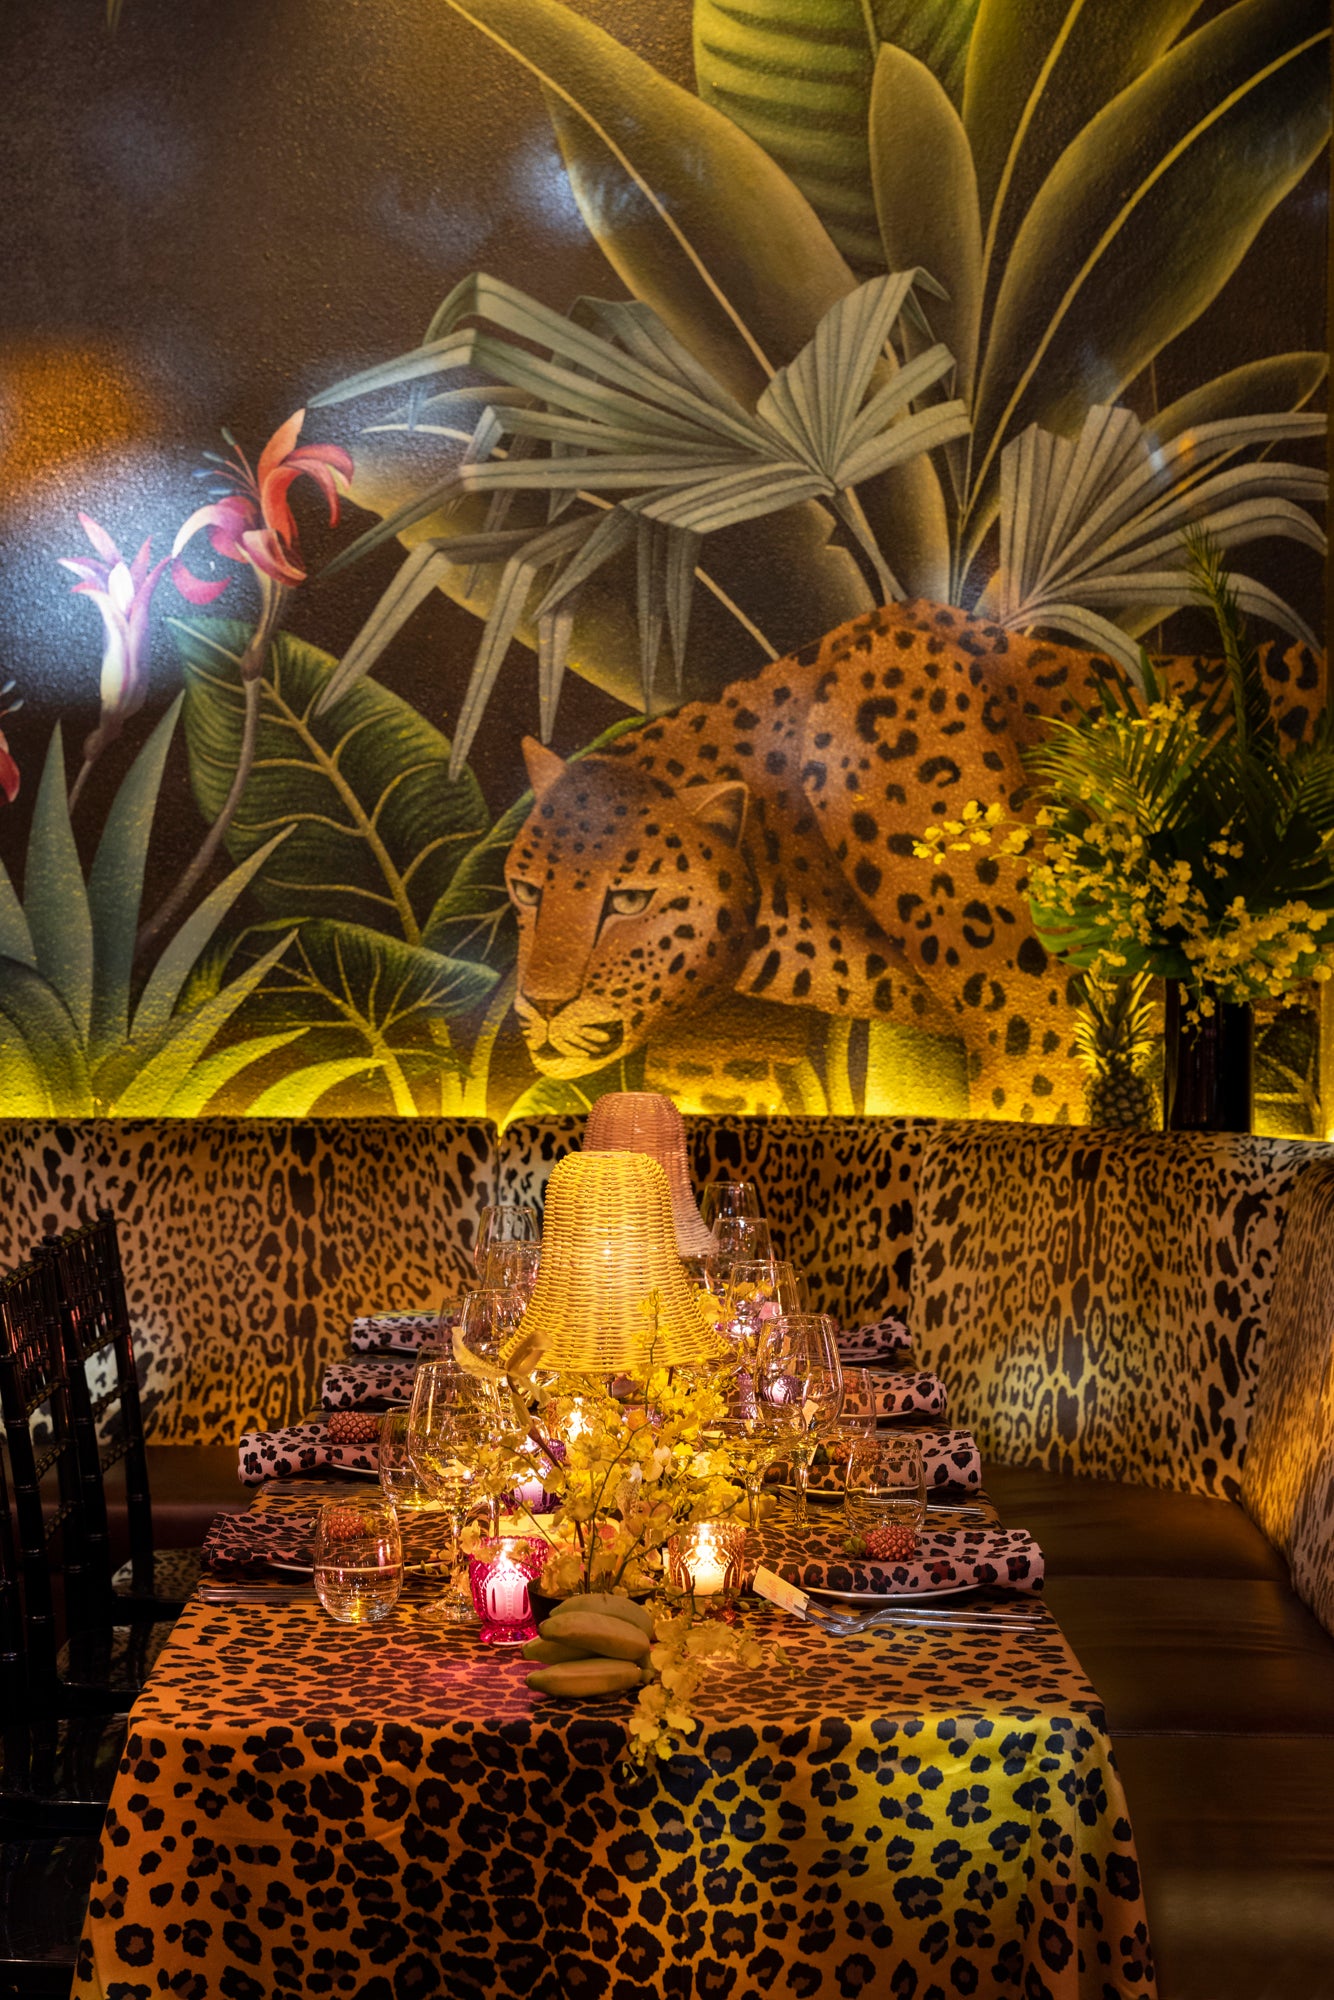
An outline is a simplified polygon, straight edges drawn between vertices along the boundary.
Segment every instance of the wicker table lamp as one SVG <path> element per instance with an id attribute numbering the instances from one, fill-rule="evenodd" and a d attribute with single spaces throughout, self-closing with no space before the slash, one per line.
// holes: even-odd
<path id="1" fill-rule="evenodd" d="M 699 1364 L 725 1354 L 728 1344 L 706 1316 L 678 1254 L 668 1179 L 659 1163 L 645 1154 L 618 1151 L 571 1154 L 558 1163 L 548 1183 L 541 1255 L 536 1282 L 524 1318 L 500 1352 L 501 1365 L 516 1373 L 537 1368 L 603 1374 L 639 1370 L 651 1356 L 656 1365 Z M 651 1294 L 657 1294 L 656 1330 L 644 1307 Z"/>
<path id="2" fill-rule="evenodd" d="M 585 1128 L 584 1152 L 628 1151 L 645 1154 L 657 1160 L 666 1173 L 671 1193 L 678 1249 L 681 1256 L 707 1256 L 716 1245 L 698 1210 L 689 1175 L 684 1122 L 680 1111 L 668 1097 L 652 1092 L 623 1092 L 603 1094 L 593 1102 Z"/>

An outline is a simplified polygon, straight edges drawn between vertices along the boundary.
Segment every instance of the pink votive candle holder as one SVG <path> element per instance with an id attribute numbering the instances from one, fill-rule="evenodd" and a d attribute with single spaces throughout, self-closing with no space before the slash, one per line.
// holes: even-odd
<path id="1" fill-rule="evenodd" d="M 535 1538 L 507 1536 L 480 1543 L 469 1556 L 469 1582 L 474 1607 L 480 1621 L 479 1639 L 486 1645 L 521 1645 L 538 1636 L 530 1599 L 530 1585 L 539 1578 L 551 1551 L 546 1541 Z"/>

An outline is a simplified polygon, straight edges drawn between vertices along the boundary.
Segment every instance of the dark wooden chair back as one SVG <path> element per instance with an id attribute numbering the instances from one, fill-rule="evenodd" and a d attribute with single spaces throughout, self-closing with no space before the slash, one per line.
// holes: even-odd
<path id="1" fill-rule="evenodd" d="M 76 1453 L 82 1484 L 86 1529 L 95 1556 L 107 1547 L 106 1590 L 111 1590 L 111 1565 L 107 1535 L 107 1478 L 119 1465 L 123 1479 L 134 1589 L 151 1592 L 153 1585 L 153 1530 L 143 1421 L 135 1357 L 114 1215 L 103 1209 L 93 1222 L 46 1239 L 36 1255 L 53 1274 Z"/>
<path id="2" fill-rule="evenodd" d="M 61 1308 L 52 1265 L 39 1257 L 0 1277 L 0 1413 L 3 1417 L 13 1489 L 13 1515 L 30 1699 L 39 1704 L 58 1698 L 58 1639 L 52 1577 L 61 1577 L 67 1619 L 82 1622 L 103 1614 L 109 1575 L 109 1550 L 90 1550 L 61 1335 Z"/>

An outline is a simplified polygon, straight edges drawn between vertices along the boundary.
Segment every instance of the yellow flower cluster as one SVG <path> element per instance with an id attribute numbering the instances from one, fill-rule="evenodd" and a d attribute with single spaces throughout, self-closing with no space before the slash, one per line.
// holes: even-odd
<path id="1" fill-rule="evenodd" d="M 1238 876 L 1233 865 L 1245 860 L 1246 846 L 1231 820 L 1215 828 L 1188 859 L 1177 851 L 1181 830 L 1171 827 L 1172 791 L 1136 782 L 1160 760 L 1197 758 L 1204 753 L 1193 710 L 1176 698 L 1152 701 L 1139 716 L 1098 715 L 1081 729 L 1096 770 L 1099 740 L 1118 752 L 1107 766 L 1123 780 L 1106 797 L 1091 770 L 1076 777 L 1068 765 L 1054 802 L 1051 789 L 1028 823 L 1011 818 L 1000 806 L 969 802 L 958 816 L 930 826 L 913 845 L 917 858 L 932 860 L 982 847 L 1026 862 L 1019 886 L 1028 898 L 1039 934 L 1048 948 L 1098 977 L 1113 979 L 1142 971 L 1183 980 L 1189 992 L 1188 1012 L 1196 1017 L 1213 1012 L 1214 997 L 1238 1001 L 1281 995 L 1302 979 L 1328 980 L 1334 970 L 1334 913 L 1259 887 L 1254 899 L 1218 888 Z"/>
<path id="2" fill-rule="evenodd" d="M 658 1617 L 649 1663 L 656 1679 L 641 1690 L 629 1725 L 632 1757 L 642 1765 L 650 1756 L 665 1760 L 697 1727 L 693 1710 L 696 1693 L 710 1668 L 727 1661 L 753 1671 L 770 1660 L 784 1664 L 779 1649 L 765 1649 L 738 1628 L 718 1623 L 695 1623 L 688 1613 Z"/>

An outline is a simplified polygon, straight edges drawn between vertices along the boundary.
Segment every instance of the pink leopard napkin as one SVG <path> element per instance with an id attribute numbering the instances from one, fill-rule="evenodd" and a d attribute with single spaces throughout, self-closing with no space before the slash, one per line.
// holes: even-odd
<path id="1" fill-rule="evenodd" d="M 379 1352 L 409 1356 L 418 1354 L 422 1347 L 432 1345 L 444 1326 L 457 1324 L 458 1310 L 451 1307 L 443 1310 L 388 1312 L 359 1316 L 351 1322 L 350 1345 L 355 1352 L 372 1353 Z"/>
<path id="2" fill-rule="evenodd" d="M 938 1376 L 926 1371 L 898 1371 L 870 1367 L 871 1406 L 879 1418 L 912 1415 L 943 1416 L 946 1406 L 946 1391 Z M 858 1414 L 868 1406 L 859 1385 L 855 1386 L 845 1377 L 844 1411 Z"/>
<path id="3" fill-rule="evenodd" d="M 865 1595 L 981 1587 L 1040 1593 L 1044 1586 L 1044 1560 L 1039 1546 L 1026 1530 L 988 1527 L 921 1530 L 911 1555 L 895 1560 L 848 1552 L 848 1533 L 841 1525 L 832 1530 L 815 1521 L 803 1532 L 779 1522 L 747 1532 L 745 1563 L 750 1574 L 759 1563 L 801 1588 Z"/>
<path id="4" fill-rule="evenodd" d="M 414 1360 L 367 1360 L 329 1364 L 322 1377 L 320 1400 L 322 1407 L 331 1410 L 348 1410 L 406 1403 L 410 1400 L 417 1364 Z"/>
<path id="5" fill-rule="evenodd" d="M 844 1366 L 870 1366 L 887 1361 L 911 1346 L 911 1336 L 904 1322 L 898 1316 L 890 1314 L 875 1322 L 840 1330 L 837 1337 L 840 1358 Z"/>
<path id="6" fill-rule="evenodd" d="M 378 1441 L 362 1444 L 337 1444 L 330 1440 L 326 1423 L 308 1422 L 273 1431 L 248 1432 L 242 1435 L 239 1446 L 239 1477 L 243 1484 L 258 1484 L 269 1479 L 332 1469 L 378 1477 Z"/>
<path id="7" fill-rule="evenodd" d="M 952 1488 L 976 1489 L 981 1487 L 981 1459 L 975 1439 L 968 1431 L 913 1427 L 907 1434 L 917 1439 L 922 1449 L 927 1489 Z M 831 1453 L 821 1446 L 810 1469 L 808 1491 L 813 1495 L 843 1496 L 845 1472 L 837 1443 Z M 790 1484 L 790 1468 L 784 1463 L 772 1467 L 767 1477 L 770 1483 Z"/>

